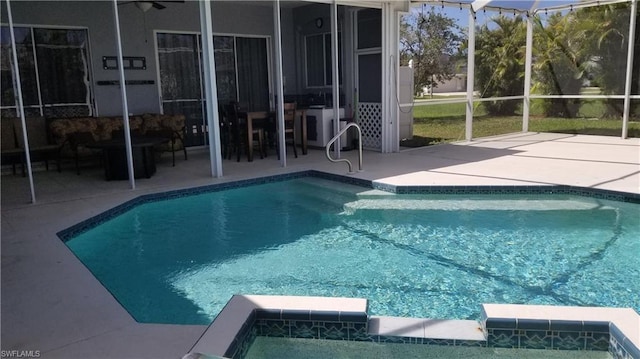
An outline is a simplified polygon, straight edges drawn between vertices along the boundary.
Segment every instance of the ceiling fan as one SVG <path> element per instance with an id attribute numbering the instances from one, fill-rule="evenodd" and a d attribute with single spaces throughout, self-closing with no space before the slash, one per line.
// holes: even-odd
<path id="1" fill-rule="evenodd" d="M 151 1 L 135 0 L 130 1 L 123 1 L 118 3 L 121 5 L 132 3 L 139 9 L 143 12 L 146 12 L 152 8 L 152 7 L 156 9 L 161 10 L 167 7 L 161 3 L 184 3 L 186 0 L 161 0 Z"/>

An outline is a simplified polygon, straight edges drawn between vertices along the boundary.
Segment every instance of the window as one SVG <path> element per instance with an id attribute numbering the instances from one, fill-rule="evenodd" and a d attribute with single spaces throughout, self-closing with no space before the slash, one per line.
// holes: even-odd
<path id="1" fill-rule="evenodd" d="M 306 77 L 307 81 L 307 87 L 326 87 L 332 85 L 332 62 L 331 33 L 323 33 L 305 36 Z M 341 62 L 342 54 L 340 33 L 338 33 L 338 60 L 339 79 L 341 85 L 342 83 L 342 67 Z"/>
<path id="2" fill-rule="evenodd" d="M 23 98 L 26 115 L 41 115 L 54 117 L 92 115 L 93 109 L 89 75 L 88 38 L 86 29 L 56 29 L 21 27 L 15 27 L 14 30 Z M 2 84 L 1 104 L 2 112 L 12 116 L 16 115 L 17 103 L 11 46 L 10 32 L 8 27 L 2 26 L 1 31 L 0 55 L 2 64 L 1 69 Z"/>
<path id="3" fill-rule="evenodd" d="M 358 49 L 363 49 L 380 48 L 382 45 L 382 38 L 381 34 L 382 22 L 381 10 L 377 9 L 365 9 L 358 11 L 358 23 L 357 27 L 358 33 Z"/>

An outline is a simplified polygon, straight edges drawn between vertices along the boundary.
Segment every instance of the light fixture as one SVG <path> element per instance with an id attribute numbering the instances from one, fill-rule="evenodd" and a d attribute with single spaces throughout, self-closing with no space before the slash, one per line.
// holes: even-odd
<path id="1" fill-rule="evenodd" d="M 135 6 L 139 8 L 142 12 L 146 12 L 152 8 L 153 4 L 152 2 L 144 1 L 137 1 L 136 3 L 135 1 Z"/>

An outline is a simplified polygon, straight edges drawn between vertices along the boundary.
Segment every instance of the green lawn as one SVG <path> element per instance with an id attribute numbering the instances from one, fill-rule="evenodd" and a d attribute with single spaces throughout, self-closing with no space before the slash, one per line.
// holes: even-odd
<path id="1" fill-rule="evenodd" d="M 402 146 L 421 146 L 443 142 L 465 140 L 465 103 L 453 103 L 455 104 L 423 105 L 414 107 L 414 124 L 413 129 L 414 139 L 402 141 Z M 620 136 L 622 129 L 622 119 L 597 119 L 603 112 L 601 101 L 589 101 L 582 105 L 579 112 L 580 118 L 569 119 L 559 118 L 547 118 L 537 115 L 536 103 L 532 105 L 532 115 L 529 122 L 529 132 L 551 132 L 575 134 L 582 134 Z M 473 133 L 474 138 L 517 132 L 522 130 L 522 116 L 492 117 L 487 115 L 482 104 L 476 104 L 474 110 Z M 640 120 L 629 121 L 628 137 L 640 137 Z"/>

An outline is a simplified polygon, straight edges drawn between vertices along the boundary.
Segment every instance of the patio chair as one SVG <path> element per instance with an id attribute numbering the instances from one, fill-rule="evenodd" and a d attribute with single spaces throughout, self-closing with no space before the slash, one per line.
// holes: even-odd
<path id="1" fill-rule="evenodd" d="M 12 118 L 1 117 L 0 119 L 1 127 L 0 131 L 1 139 L 0 146 L 1 144 L 1 161 L 2 165 L 6 165 L 11 164 L 14 176 L 16 173 L 16 164 L 20 163 L 22 166 L 22 173 L 24 177 L 24 150 L 20 148 L 17 144 Z"/>
<path id="2" fill-rule="evenodd" d="M 61 172 L 60 161 L 60 155 L 61 145 L 53 144 L 48 135 L 46 119 L 43 117 L 33 117 L 31 118 L 26 118 L 25 122 L 28 140 L 30 157 L 32 164 L 33 162 L 44 161 L 47 172 L 49 169 L 49 161 L 52 160 L 56 162 L 58 172 Z M 19 118 L 13 118 L 13 124 L 16 142 L 18 148 L 25 150 L 22 122 Z"/>
<path id="3" fill-rule="evenodd" d="M 250 144 L 246 142 L 248 137 L 247 131 L 246 118 L 244 122 L 240 115 L 239 104 L 233 101 L 224 107 L 230 133 L 230 151 L 228 151 L 228 157 L 230 160 L 232 149 L 237 153 L 237 161 L 240 162 L 241 151 L 243 147 L 248 155 L 248 148 Z M 264 158 L 264 128 L 260 127 L 254 127 L 252 130 L 252 141 L 257 142 L 261 160 Z"/>
<path id="4" fill-rule="evenodd" d="M 218 107 L 218 112 L 220 131 L 221 149 L 222 153 L 221 154 L 223 159 L 229 157 L 230 159 L 231 151 L 231 142 L 233 129 L 232 124 L 225 110 L 224 106 L 220 105 Z"/>
<path id="5" fill-rule="evenodd" d="M 296 109 L 296 102 L 292 103 L 284 103 L 284 127 L 285 147 L 290 139 L 292 145 L 295 158 L 298 158 L 296 146 L 297 140 L 297 127 L 295 123 Z M 280 153 L 278 149 L 278 159 L 280 159 Z"/>

